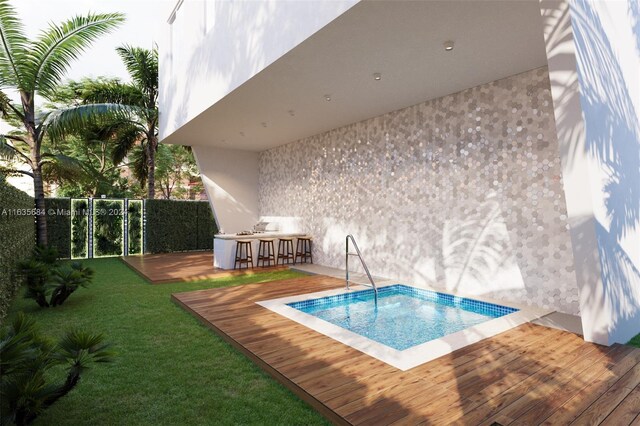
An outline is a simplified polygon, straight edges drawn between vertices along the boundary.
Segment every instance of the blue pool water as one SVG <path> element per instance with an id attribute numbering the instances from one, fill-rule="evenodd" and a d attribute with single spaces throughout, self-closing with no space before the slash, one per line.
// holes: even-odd
<path id="1" fill-rule="evenodd" d="M 398 284 L 379 288 L 377 309 L 374 302 L 374 293 L 372 289 L 353 292 L 304 301 L 289 303 L 288 306 L 299 310 L 398 350 L 403 350 L 462 330 L 467 328 L 517 311 L 517 309 Z"/>

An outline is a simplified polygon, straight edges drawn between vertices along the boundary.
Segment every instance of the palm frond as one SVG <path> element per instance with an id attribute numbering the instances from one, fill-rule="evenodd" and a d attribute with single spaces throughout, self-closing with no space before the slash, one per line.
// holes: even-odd
<path id="1" fill-rule="evenodd" d="M 85 16 L 77 16 L 59 25 L 52 25 L 46 30 L 41 33 L 28 54 L 29 59 L 28 78 L 25 84 L 32 85 L 26 89 L 38 91 L 44 98 L 53 93 L 73 60 L 77 58 L 90 44 L 102 35 L 110 32 L 122 23 L 126 19 L 122 13 L 112 13 L 110 14 L 89 14 Z"/>
<path id="2" fill-rule="evenodd" d="M 134 176 L 140 183 L 143 188 L 146 183 L 148 176 L 148 158 L 147 151 L 144 146 L 137 146 L 132 152 L 130 156 L 130 167 Z"/>
<path id="3" fill-rule="evenodd" d="M 42 130 L 54 141 L 61 139 L 70 134 L 80 134 L 90 126 L 99 126 L 114 122 L 127 122 L 131 121 L 132 109 L 125 105 L 115 104 L 92 104 L 75 106 L 64 108 L 49 112 L 42 117 Z"/>
<path id="4" fill-rule="evenodd" d="M 9 145 L 4 135 L 0 135 L 0 159 L 9 160 L 14 160 L 17 155 L 17 150 L 13 146 Z"/>
<path id="5" fill-rule="evenodd" d="M 130 153 L 137 143 L 142 141 L 140 136 L 143 134 L 137 126 L 127 126 L 119 129 L 114 136 L 114 142 L 111 158 L 114 165 L 118 165 L 122 163 L 126 156 Z"/>
<path id="6" fill-rule="evenodd" d="M 101 334 L 94 334 L 78 331 L 71 331 L 64 336 L 60 341 L 57 352 L 54 357 L 58 362 L 63 363 L 70 364 L 72 368 L 79 372 L 87 368 L 89 363 L 94 362 L 111 362 L 114 356 L 113 352 L 109 350 L 110 345 L 103 342 L 105 337 Z"/>
<path id="7" fill-rule="evenodd" d="M 63 180 L 79 180 L 87 176 L 87 174 L 81 162 L 75 158 L 60 154 L 51 154 L 47 153 L 42 155 L 41 163 L 43 166 L 43 173 L 47 180 L 59 182 Z"/>
<path id="8" fill-rule="evenodd" d="M 24 116 L 17 105 L 15 105 L 6 93 L 0 90 L 0 114 L 2 114 L 2 118 L 6 120 L 22 120 Z"/>
<path id="9" fill-rule="evenodd" d="M 125 45 L 116 49 L 133 81 L 137 85 L 142 89 L 151 103 L 155 104 L 155 97 L 157 96 L 158 80 L 158 53 L 156 49 L 152 50 Z M 147 108 L 152 108 L 156 105 L 147 104 Z"/>
<path id="10" fill-rule="evenodd" d="M 24 74 L 24 58 L 28 41 L 23 31 L 23 26 L 14 9 L 8 0 L 0 0 L 0 87 L 11 86 L 21 88 Z"/>
<path id="11" fill-rule="evenodd" d="M 115 103 L 145 108 L 145 95 L 136 85 L 122 83 L 117 79 L 106 80 L 90 81 L 85 83 L 80 94 L 82 99 L 83 103 Z"/>

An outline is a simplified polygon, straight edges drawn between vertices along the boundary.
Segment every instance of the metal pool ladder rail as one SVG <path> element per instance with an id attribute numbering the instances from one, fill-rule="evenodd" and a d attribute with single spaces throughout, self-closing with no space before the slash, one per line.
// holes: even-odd
<path id="1" fill-rule="evenodd" d="M 346 235 L 346 254 L 345 258 L 346 264 L 346 287 L 348 291 L 350 289 L 349 270 L 349 256 L 357 256 L 359 259 L 362 265 L 371 284 L 365 284 L 359 283 L 362 285 L 373 287 L 376 306 L 378 299 L 378 291 L 375 283 L 363 258 L 355 240 L 352 234 Z M 349 252 L 349 241 L 351 240 L 355 252 Z"/>

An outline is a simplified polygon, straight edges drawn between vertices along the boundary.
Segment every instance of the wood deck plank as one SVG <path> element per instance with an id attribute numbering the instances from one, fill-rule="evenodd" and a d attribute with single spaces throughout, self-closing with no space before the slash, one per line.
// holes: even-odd
<path id="1" fill-rule="evenodd" d="M 239 270 L 226 270 L 213 267 L 213 250 L 208 251 L 184 252 L 124 256 L 120 259 L 128 266 L 148 281 L 154 284 L 177 282 L 183 282 L 254 274 L 258 272 L 284 270 L 289 268 L 285 266 L 264 267 Z"/>
<path id="2" fill-rule="evenodd" d="M 603 422 L 601 426 L 614 426 L 630 424 L 640 415 L 640 385 L 631 391 L 627 397 L 615 408 Z"/>
<path id="3" fill-rule="evenodd" d="M 551 424 L 566 424 L 578 419 L 593 419 L 626 424 L 639 420 L 636 408 L 640 382 L 640 350 L 624 346 L 607 349 L 585 342 L 579 337 L 570 333 L 531 324 L 525 324 L 471 345 L 407 371 L 402 371 L 259 306 L 254 302 L 338 288 L 343 285 L 342 280 L 321 276 L 308 276 L 273 282 L 174 294 L 173 299 L 336 424 L 478 424 L 494 421 L 502 424 L 547 421 Z M 591 413 L 605 404 L 613 404 L 604 416 L 591 417 Z"/>

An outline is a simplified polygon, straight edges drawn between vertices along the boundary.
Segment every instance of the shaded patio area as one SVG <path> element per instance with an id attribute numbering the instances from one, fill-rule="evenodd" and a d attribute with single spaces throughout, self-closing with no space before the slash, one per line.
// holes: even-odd
<path id="1" fill-rule="evenodd" d="M 241 270 L 226 270 L 213 267 L 213 251 L 202 251 L 200 252 L 187 252 L 139 255 L 140 256 L 126 256 L 121 258 L 124 263 L 148 281 L 154 284 L 174 282 L 182 282 L 251 274 L 259 272 L 282 270 L 287 269 L 287 266 L 254 268 Z"/>
<path id="2" fill-rule="evenodd" d="M 338 288 L 345 284 L 342 280 L 324 276 L 311 276 L 268 283 L 174 294 L 173 300 L 190 312 L 282 383 L 336 424 L 459 424 L 463 425 L 492 424 L 591 424 L 640 425 L 640 349 L 622 345 L 606 347 L 588 343 L 575 334 L 531 324 L 525 324 L 409 370 L 401 371 L 301 325 L 256 304 L 257 301 Z"/>

